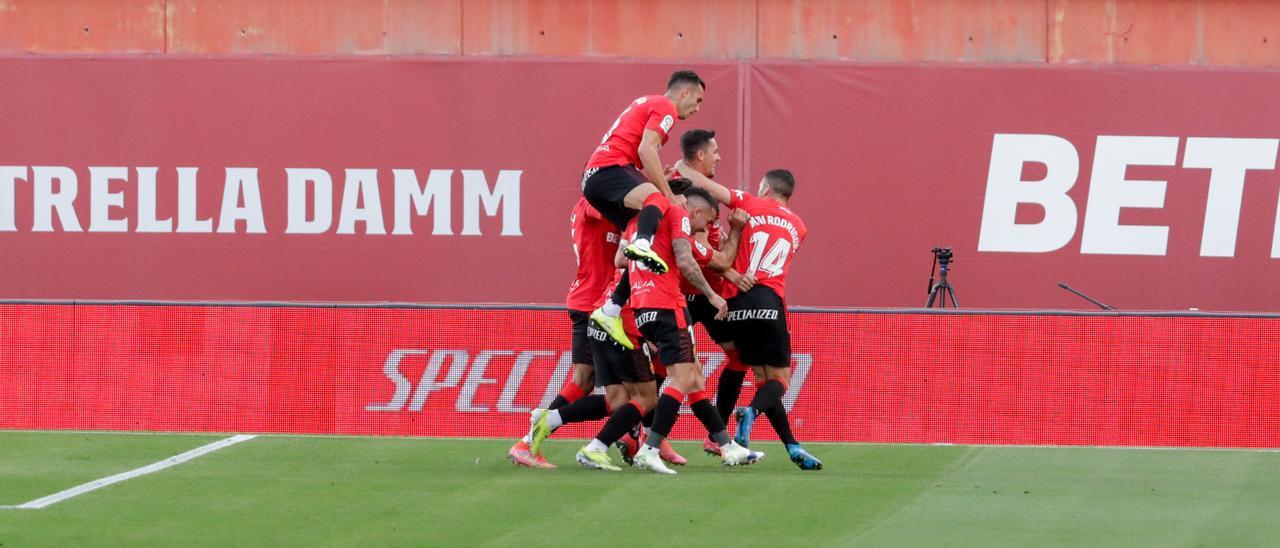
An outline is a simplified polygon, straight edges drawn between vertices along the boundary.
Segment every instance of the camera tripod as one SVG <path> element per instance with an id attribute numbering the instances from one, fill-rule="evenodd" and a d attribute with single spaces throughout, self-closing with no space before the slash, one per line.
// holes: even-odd
<path id="1" fill-rule="evenodd" d="M 939 308 L 945 308 L 948 296 L 950 297 L 953 308 L 958 308 L 954 290 L 948 280 L 949 265 L 953 257 L 952 248 L 933 248 L 934 261 L 929 280 L 929 296 L 926 307 L 932 309 L 936 300 Z M 938 283 L 934 285 L 934 269 L 940 267 L 940 275 Z"/>

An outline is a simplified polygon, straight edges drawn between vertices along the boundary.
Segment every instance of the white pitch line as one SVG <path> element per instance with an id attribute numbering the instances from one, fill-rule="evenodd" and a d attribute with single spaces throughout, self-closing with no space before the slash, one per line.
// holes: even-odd
<path id="1" fill-rule="evenodd" d="M 0 509 L 41 509 L 62 501 L 117 483 L 152 473 L 183 463 L 220 449 L 239 443 L 254 439 L 256 435 L 236 435 L 194 449 L 152 464 L 139 468 L 93 481 L 44 497 L 23 504 L 11 506 L 0 506 Z"/>

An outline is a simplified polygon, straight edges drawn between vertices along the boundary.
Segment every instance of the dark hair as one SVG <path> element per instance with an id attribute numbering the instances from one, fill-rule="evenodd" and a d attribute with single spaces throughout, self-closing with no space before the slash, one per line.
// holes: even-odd
<path id="1" fill-rule="evenodd" d="M 682 84 L 696 84 L 701 86 L 704 91 L 706 88 L 706 83 L 694 72 L 690 70 L 680 70 L 672 74 L 668 84 L 668 89 L 672 89 Z"/>
<path id="2" fill-rule="evenodd" d="M 710 192 L 703 188 L 695 186 L 692 186 L 685 190 L 683 194 L 686 198 L 693 197 L 699 198 L 705 201 L 713 208 L 717 208 L 717 202 Z"/>
<path id="3" fill-rule="evenodd" d="M 681 139 L 681 148 L 685 160 L 693 160 L 696 156 L 697 152 L 709 143 L 716 135 L 715 131 L 703 129 L 691 129 L 682 134 Z"/>
<path id="4" fill-rule="evenodd" d="M 689 179 L 681 177 L 676 177 L 668 181 L 668 184 L 671 189 L 673 194 L 682 195 L 693 186 L 692 182 Z"/>
<path id="5" fill-rule="evenodd" d="M 790 198 L 794 192 L 795 184 L 795 180 L 794 176 L 789 170 L 783 169 L 774 169 L 769 171 L 765 175 L 765 179 L 770 188 L 776 193 L 786 198 Z"/>

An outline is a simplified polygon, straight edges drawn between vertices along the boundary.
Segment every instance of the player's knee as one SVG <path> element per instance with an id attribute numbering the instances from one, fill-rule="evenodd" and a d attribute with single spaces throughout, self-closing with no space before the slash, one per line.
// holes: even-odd
<path id="1" fill-rule="evenodd" d="M 624 204 L 627 208 L 637 210 L 641 209 L 646 203 L 646 199 L 653 194 L 661 195 L 656 186 L 647 182 L 632 189 L 624 198 Z"/>
<path id="2" fill-rule="evenodd" d="M 656 207 L 661 211 L 665 212 L 670 207 L 670 202 L 666 196 L 660 192 L 654 192 L 649 194 L 644 198 L 643 205 L 644 207 L 652 206 Z"/>
<path id="3" fill-rule="evenodd" d="M 705 378 L 701 375 L 697 375 L 690 381 L 690 390 L 686 391 L 686 393 L 695 392 L 705 390 L 706 386 Z"/>
<path id="4" fill-rule="evenodd" d="M 646 413 L 654 408 L 656 405 L 657 398 L 655 393 L 650 393 L 646 394 L 638 394 L 630 400 L 637 403 L 642 409 Z"/>
<path id="5" fill-rule="evenodd" d="M 694 383 L 693 378 L 689 376 L 681 376 L 679 377 L 673 377 L 669 379 L 669 385 L 682 393 L 687 394 L 695 390 L 696 389 Z"/>
<path id="6" fill-rule="evenodd" d="M 585 391 L 589 392 L 594 386 L 594 367 L 583 364 L 575 364 L 573 371 L 573 382 Z"/>
<path id="7" fill-rule="evenodd" d="M 766 378 L 768 379 L 781 381 L 788 384 L 790 380 L 790 368 L 782 367 L 767 367 L 766 370 Z"/>
<path id="8" fill-rule="evenodd" d="M 605 396 L 610 409 L 617 409 L 626 404 L 631 399 L 626 389 L 621 385 L 611 385 L 606 388 Z"/>

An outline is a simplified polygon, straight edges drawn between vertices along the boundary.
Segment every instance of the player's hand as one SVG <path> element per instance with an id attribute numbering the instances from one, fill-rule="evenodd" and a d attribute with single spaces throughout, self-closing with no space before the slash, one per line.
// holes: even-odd
<path id="1" fill-rule="evenodd" d="M 740 291 L 744 292 L 748 291 L 757 284 L 757 279 L 752 275 L 749 274 L 739 277 L 735 284 Z"/>
<path id="2" fill-rule="evenodd" d="M 683 208 L 686 204 L 686 198 L 682 195 L 676 195 L 672 194 L 667 196 L 667 200 L 668 199 L 671 205 L 676 206 Z"/>
<path id="3" fill-rule="evenodd" d="M 744 209 L 736 209 L 730 213 L 728 217 L 728 223 L 732 229 L 739 229 L 739 230 L 745 226 L 749 219 L 749 215 Z"/>
<path id="4" fill-rule="evenodd" d="M 717 320 L 724 320 L 727 316 L 728 310 L 727 303 L 724 298 L 723 298 L 718 295 L 712 295 L 709 299 L 710 304 L 718 310 L 714 318 Z"/>
<path id="5" fill-rule="evenodd" d="M 679 174 L 678 168 L 679 162 L 666 167 L 664 170 L 664 177 L 668 180 L 672 179 Z"/>

